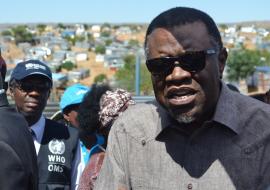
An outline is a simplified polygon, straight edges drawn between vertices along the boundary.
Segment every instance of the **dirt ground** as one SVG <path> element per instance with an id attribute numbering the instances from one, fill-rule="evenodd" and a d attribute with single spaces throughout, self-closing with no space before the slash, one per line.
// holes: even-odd
<path id="1" fill-rule="evenodd" d="M 93 83 L 96 76 L 100 74 L 104 74 L 106 75 L 108 79 L 112 77 L 115 73 L 115 71 L 109 69 L 104 67 L 102 62 L 99 63 L 95 62 L 95 53 L 90 52 L 89 55 L 89 60 L 80 62 L 77 62 L 78 69 L 79 68 L 85 68 L 90 70 L 90 76 L 80 81 L 83 84 L 88 86 L 92 84 Z"/>

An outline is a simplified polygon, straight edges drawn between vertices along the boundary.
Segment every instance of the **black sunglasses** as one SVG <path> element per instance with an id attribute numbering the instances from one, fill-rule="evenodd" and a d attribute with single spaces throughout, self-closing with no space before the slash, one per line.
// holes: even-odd
<path id="1" fill-rule="evenodd" d="M 207 49 L 209 50 L 195 51 L 188 51 L 176 57 L 162 57 L 158 58 L 150 59 L 146 61 L 146 65 L 149 71 L 153 74 L 166 74 L 171 73 L 175 66 L 179 66 L 183 69 L 190 72 L 195 73 L 200 71 L 204 69 L 207 55 L 212 55 L 216 53 L 216 50 L 212 49 Z"/>
<path id="2" fill-rule="evenodd" d="M 35 91 L 42 92 L 49 91 L 51 88 L 51 84 L 47 82 L 46 82 L 42 84 L 37 84 L 26 82 L 17 82 L 17 86 L 16 84 L 17 88 L 19 88 L 21 90 L 25 92 L 31 92 L 35 90 Z"/>

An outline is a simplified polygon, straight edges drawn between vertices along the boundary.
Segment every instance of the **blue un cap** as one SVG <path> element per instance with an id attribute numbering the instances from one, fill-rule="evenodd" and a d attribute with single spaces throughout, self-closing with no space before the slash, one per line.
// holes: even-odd
<path id="1" fill-rule="evenodd" d="M 50 82 L 53 83 L 51 70 L 50 69 L 46 64 L 38 60 L 29 60 L 25 61 L 18 63 L 11 73 L 10 82 L 12 79 L 21 80 L 31 75 L 41 75 L 49 79 Z"/>
<path id="2" fill-rule="evenodd" d="M 89 87 L 79 84 L 75 84 L 67 88 L 66 89 L 63 94 L 60 101 L 60 108 L 62 112 L 67 107 L 71 105 L 78 104 L 80 104 L 82 101 L 84 97 L 84 96 L 90 89 Z"/>

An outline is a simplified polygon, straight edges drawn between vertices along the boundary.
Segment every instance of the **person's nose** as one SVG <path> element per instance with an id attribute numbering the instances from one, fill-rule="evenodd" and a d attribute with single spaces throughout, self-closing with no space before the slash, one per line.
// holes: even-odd
<path id="1" fill-rule="evenodd" d="M 192 75 L 191 72 L 185 70 L 180 67 L 179 64 L 176 64 L 173 69 L 171 73 L 167 76 L 167 80 L 174 81 L 181 81 L 185 80 L 190 79 Z"/>

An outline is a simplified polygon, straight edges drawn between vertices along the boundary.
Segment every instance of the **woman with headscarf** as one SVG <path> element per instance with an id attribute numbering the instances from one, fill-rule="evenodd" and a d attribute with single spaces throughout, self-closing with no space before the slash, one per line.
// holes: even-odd
<path id="1" fill-rule="evenodd" d="M 101 96 L 107 91 L 110 90 L 110 87 L 106 85 L 98 85 L 94 84 L 94 86 L 93 84 L 90 91 L 89 91 L 85 94 L 77 112 L 77 119 L 78 123 L 79 133 L 81 144 L 81 151 L 83 167 L 84 168 L 87 164 L 92 154 L 102 151 L 102 150 L 104 146 L 104 137 L 101 135 L 97 133 L 100 124 L 99 123 L 99 114 L 100 108 L 99 104 Z"/>
<path id="2" fill-rule="evenodd" d="M 114 91 L 107 90 L 101 97 L 97 108 L 96 106 L 96 111 L 99 110 L 96 115 L 92 118 L 97 127 L 95 132 L 98 134 L 103 136 L 105 141 L 102 147 L 106 149 L 106 144 L 109 132 L 110 129 L 115 119 L 119 117 L 129 106 L 135 104 L 131 97 L 131 94 L 126 91 L 122 89 L 117 89 Z M 93 189 L 95 180 L 96 180 L 98 175 L 105 155 L 105 149 L 99 149 L 101 150 L 91 155 L 90 160 L 83 172 L 81 176 L 78 190 L 89 190 Z"/>

